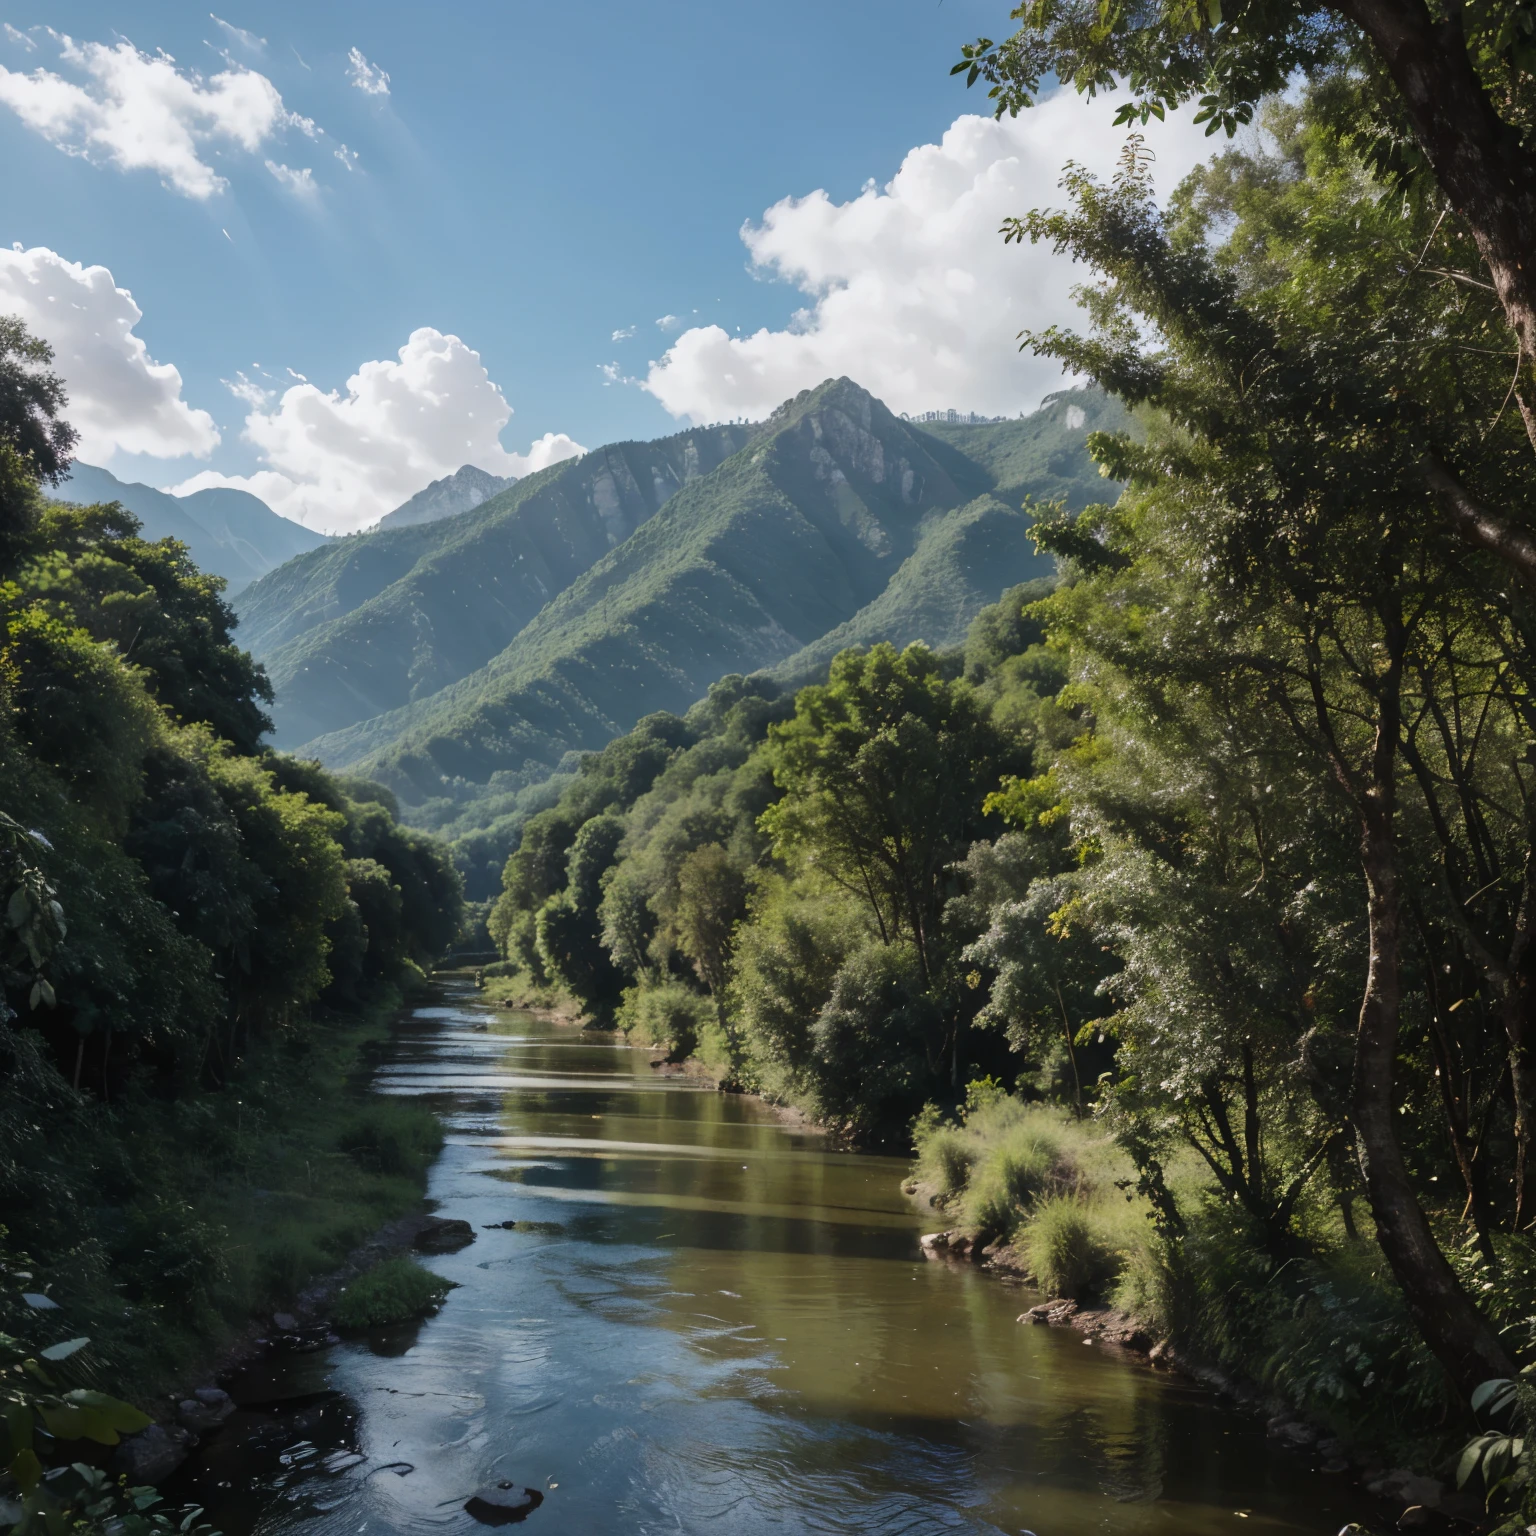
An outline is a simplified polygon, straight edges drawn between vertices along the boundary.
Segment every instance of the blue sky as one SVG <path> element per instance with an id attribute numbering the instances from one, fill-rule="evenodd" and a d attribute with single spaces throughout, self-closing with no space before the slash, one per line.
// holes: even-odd
<path id="1" fill-rule="evenodd" d="M 282 390 L 301 376 L 327 395 L 370 359 L 390 364 L 420 327 L 463 339 L 514 412 L 500 439 L 516 455 L 546 433 L 585 445 L 676 430 L 689 420 L 758 414 L 821 371 L 852 371 L 901 409 L 945 406 L 1013 413 L 1036 402 L 1045 382 L 1015 357 L 1010 339 L 1032 303 L 1059 310 L 1067 278 L 982 249 L 999 215 L 1036 188 L 1048 199 L 1062 160 L 1084 151 L 1076 102 L 1054 123 L 973 126 L 912 171 L 910 196 L 891 196 L 891 181 L 917 146 L 945 146 L 958 118 L 986 107 L 947 74 L 961 42 L 1006 24 L 997 0 L 784 0 L 773 6 L 679 0 L 658 4 L 254 4 L 207 11 L 191 5 L 10 0 L 0 4 L 0 161 L 6 168 L 0 243 L 107 270 L 143 314 L 133 327 L 150 361 L 180 370 L 179 409 L 212 417 L 185 444 L 108 428 L 114 405 L 103 396 L 94 446 L 119 474 L 160 484 L 230 476 L 281 503 L 287 483 L 311 488 L 279 509 L 315 522 L 354 526 L 453 454 L 443 447 L 407 451 L 361 500 L 336 489 L 356 465 L 321 463 L 337 421 L 303 424 L 298 397 L 283 414 Z M 201 185 L 174 171 L 126 168 L 111 135 L 136 132 L 134 90 L 260 90 L 282 106 L 276 122 L 219 131 L 194 103 L 184 114 Z M 84 412 L 105 375 L 78 349 L 65 372 Z M 1091 115 L 1095 153 L 1118 145 L 1102 104 Z M 57 122 L 47 92 L 76 92 Z M 930 334 L 923 314 L 942 311 L 948 329 Z M 139 85 L 106 71 L 138 66 Z M 175 60 L 151 80 L 160 50 Z M 245 416 L 262 411 L 253 442 Z"/>

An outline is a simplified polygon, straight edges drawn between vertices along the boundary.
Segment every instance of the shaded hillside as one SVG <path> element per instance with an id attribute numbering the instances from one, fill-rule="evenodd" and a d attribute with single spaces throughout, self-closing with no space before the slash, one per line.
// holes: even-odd
<path id="1" fill-rule="evenodd" d="M 982 424 L 923 423 L 920 430 L 939 439 L 978 464 L 989 476 L 991 488 L 1000 499 L 1015 504 L 1026 495 L 1041 501 L 1062 499 L 1074 507 L 1113 498 L 1118 490 L 1107 487 L 1083 449 L 1083 440 L 1089 432 L 1126 430 L 1129 418 L 1119 401 L 1094 389 L 1072 389 L 1049 397 L 1036 412 L 1016 420 Z"/>
<path id="2" fill-rule="evenodd" d="M 1028 538 L 1029 514 L 987 494 L 933 524 L 881 593 L 854 616 L 771 669 L 777 681 L 793 686 L 824 678 L 829 661 L 841 650 L 887 641 L 900 648 L 919 640 L 936 650 L 962 645 L 975 615 L 1008 588 L 1055 572 L 1054 558 L 1040 553 Z"/>
<path id="3" fill-rule="evenodd" d="M 286 746 L 398 709 L 464 677 L 496 656 L 550 602 L 605 553 L 621 544 L 680 488 L 711 469 L 746 440 L 749 428 L 716 427 L 691 431 L 652 443 L 620 443 L 550 467 L 511 486 L 474 510 L 440 521 L 358 535 L 277 572 L 245 594 L 239 605 L 245 641 L 267 666 L 279 696 L 273 714 L 278 744 Z"/>
<path id="4" fill-rule="evenodd" d="M 204 571 L 225 577 L 230 596 L 297 556 L 332 543 L 328 537 L 278 515 L 253 494 L 233 488 L 207 488 L 181 498 L 141 483 L 123 482 L 108 471 L 76 461 L 67 480 L 55 494 L 61 499 L 81 505 L 117 501 L 141 521 L 143 537 L 151 541 L 173 536 L 186 544 L 195 564 Z"/>
<path id="5" fill-rule="evenodd" d="M 515 478 L 494 475 L 475 466 L 466 464 L 453 474 L 436 480 L 379 520 L 373 528 L 394 528 L 436 521 L 472 510 L 515 483 Z"/>
<path id="6" fill-rule="evenodd" d="M 416 803 L 489 783 L 493 775 L 523 775 L 554 766 L 568 749 L 592 750 L 648 712 L 684 709 L 721 675 L 775 666 L 848 621 L 880 597 L 934 523 L 991 488 L 992 475 L 954 447 L 901 421 L 853 382 L 843 378 L 798 396 L 757 429 L 751 443 L 719 468 L 686 486 L 661 512 L 556 598 L 489 666 L 408 708 L 320 738 L 305 748 L 333 764 L 360 764 Z"/>

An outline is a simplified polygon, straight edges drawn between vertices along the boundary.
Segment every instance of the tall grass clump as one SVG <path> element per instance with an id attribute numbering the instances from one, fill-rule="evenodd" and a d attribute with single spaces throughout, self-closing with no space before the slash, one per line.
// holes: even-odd
<path id="1" fill-rule="evenodd" d="M 1056 1127 L 1046 1116 L 1031 1116 L 1007 1127 L 992 1139 L 985 1140 L 959 1204 L 963 1224 L 980 1236 L 1011 1238 L 1016 1227 L 1052 1189 L 1069 1187 L 1076 1182 L 1076 1172 L 1064 1152 Z"/>
<path id="2" fill-rule="evenodd" d="M 1082 1301 L 1108 1298 L 1124 1267 L 1126 1254 L 1124 1233 L 1117 1231 L 1112 1214 L 1099 1203 L 1059 1194 L 1039 1202 L 1024 1227 L 1019 1241 L 1037 1286 L 1048 1295 Z"/>
<path id="3" fill-rule="evenodd" d="M 340 1295 L 332 1312 L 334 1322 L 347 1330 L 361 1330 L 409 1320 L 435 1310 L 456 1285 L 410 1259 L 395 1258 L 384 1261 L 349 1284 Z"/>

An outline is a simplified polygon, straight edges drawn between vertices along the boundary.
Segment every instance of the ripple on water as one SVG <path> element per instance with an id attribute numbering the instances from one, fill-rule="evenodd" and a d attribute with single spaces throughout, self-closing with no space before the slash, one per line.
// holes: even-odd
<path id="1" fill-rule="evenodd" d="M 479 1529 L 463 1509 L 469 1494 L 505 1479 L 546 1493 L 527 1528 L 554 1533 L 845 1533 L 1038 1532 L 1040 1536 L 1295 1536 L 1332 1531 L 1358 1514 L 1345 1490 L 1266 1444 L 1261 1428 L 1143 1366 L 1081 1347 L 1074 1334 L 1017 1326 L 1020 1292 L 979 1273 L 922 1263 L 915 1244 L 919 1221 L 899 1192 L 900 1161 L 829 1151 L 818 1136 L 785 1128 L 763 1104 L 654 1074 L 647 1054 L 559 1023 L 482 1008 L 466 986 L 450 985 L 439 1004 L 410 1014 L 377 1078 L 381 1092 L 422 1097 L 445 1115 L 451 1134 L 430 1183 L 443 1214 L 471 1222 L 477 1242 L 428 1262 L 459 1286 L 432 1320 L 274 1364 L 263 1391 L 330 1393 L 309 1417 L 247 1407 L 189 1471 L 186 1484 L 230 1535 L 332 1536 Z"/>

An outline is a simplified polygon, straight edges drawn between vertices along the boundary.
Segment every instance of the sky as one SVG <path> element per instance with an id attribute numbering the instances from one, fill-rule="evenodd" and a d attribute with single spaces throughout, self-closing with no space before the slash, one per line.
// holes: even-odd
<path id="1" fill-rule="evenodd" d="M 963 42 L 1006 28 L 1007 0 L 780 0 L 770 7 L 718 0 L 617 3 L 225 3 L 216 11 L 150 0 L 0 0 L 0 304 L 53 344 L 85 461 L 172 491 L 238 484 L 305 525 L 336 533 L 364 526 L 463 462 L 515 475 L 610 441 L 661 436 L 696 422 L 762 417 L 794 392 L 846 373 L 901 412 L 948 409 L 1014 416 L 1064 384 L 1056 365 L 1018 353 L 1018 331 L 1074 319 L 1071 287 L 1086 275 L 1047 250 L 1002 246 L 1001 218 L 1061 201 L 1056 183 L 1069 158 L 1108 175 L 1125 138 L 1108 103 L 1058 92 L 1010 122 L 947 73 Z M 1163 194 L 1212 146 L 1185 120 L 1147 128 Z"/>

